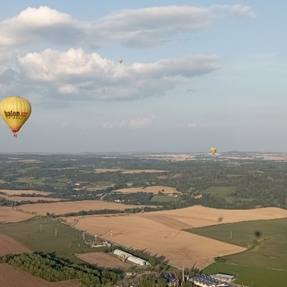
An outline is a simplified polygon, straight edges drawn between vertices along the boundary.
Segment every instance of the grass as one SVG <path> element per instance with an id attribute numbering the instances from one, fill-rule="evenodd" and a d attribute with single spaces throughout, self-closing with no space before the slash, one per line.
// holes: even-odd
<path id="1" fill-rule="evenodd" d="M 151 200 L 151 202 L 158 203 L 170 203 L 179 202 L 180 200 L 179 198 L 173 197 L 166 195 L 154 195 Z"/>
<path id="2" fill-rule="evenodd" d="M 212 186 L 208 188 L 202 193 L 213 195 L 211 196 L 218 198 L 223 199 L 228 202 L 232 202 L 235 200 L 233 195 L 235 191 L 235 187 L 229 186 Z"/>
<path id="3" fill-rule="evenodd" d="M 215 226 L 191 229 L 190 232 L 230 243 L 239 245 L 248 248 L 247 251 L 241 253 L 223 257 L 226 262 L 218 262 L 211 265 L 204 270 L 208 273 L 216 271 L 233 273 L 238 276 L 238 283 L 243 282 L 246 286 L 263 287 L 285 287 L 287 278 L 287 219 L 280 219 L 276 220 L 244 222 L 229 224 L 224 224 Z M 262 235 L 257 239 L 255 235 L 255 231 L 260 231 Z"/>
<path id="4" fill-rule="evenodd" d="M 204 271 L 204 273 L 212 274 L 220 272 L 231 274 L 235 274 L 237 279 L 236 282 L 245 286 L 254 287 L 286 287 L 287 273 L 286 271 L 279 271 L 263 268 L 251 266 L 235 265 L 228 263 L 214 263 L 207 267 Z"/>
<path id="5" fill-rule="evenodd" d="M 95 250 L 84 244 L 82 233 L 54 219 L 42 217 L 37 217 L 24 222 L 4 224 L 0 224 L 0 232 L 9 236 L 24 244 L 30 249 L 34 251 L 55 252 L 60 256 L 79 261 L 74 255 L 75 254 L 93 251 Z M 88 240 L 87 235 L 85 240 Z"/>

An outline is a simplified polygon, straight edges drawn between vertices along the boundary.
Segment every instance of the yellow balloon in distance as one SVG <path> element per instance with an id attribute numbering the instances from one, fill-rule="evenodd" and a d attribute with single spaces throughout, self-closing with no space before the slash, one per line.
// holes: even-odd
<path id="1" fill-rule="evenodd" d="M 212 155 L 216 155 L 217 153 L 217 148 L 216 147 L 212 147 L 210 148 L 210 152 Z"/>
<path id="2" fill-rule="evenodd" d="M 22 97 L 16 96 L 11 96 L 4 98 L 0 103 L 0 112 L 3 119 L 7 124 L 12 131 L 14 136 L 17 136 L 17 133 L 28 119 L 30 117 L 31 111 L 31 106 L 30 102 L 26 99 Z"/>

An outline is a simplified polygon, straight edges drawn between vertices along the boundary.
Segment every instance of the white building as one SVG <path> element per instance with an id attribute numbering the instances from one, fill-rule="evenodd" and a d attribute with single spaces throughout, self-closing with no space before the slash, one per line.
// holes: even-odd
<path id="1" fill-rule="evenodd" d="M 124 261 L 128 261 L 141 266 L 150 266 L 150 263 L 147 261 L 141 258 L 135 256 L 131 254 L 119 249 L 115 249 L 113 252 L 113 254 L 119 257 Z"/>
<path id="2" fill-rule="evenodd" d="M 234 275 L 220 273 L 216 274 L 210 275 L 211 277 L 220 281 L 230 283 L 235 280 L 235 276 Z"/>

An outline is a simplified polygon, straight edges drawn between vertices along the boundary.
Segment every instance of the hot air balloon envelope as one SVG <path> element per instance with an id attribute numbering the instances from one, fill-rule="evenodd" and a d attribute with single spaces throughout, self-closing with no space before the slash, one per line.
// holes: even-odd
<path id="1" fill-rule="evenodd" d="M 11 96 L 4 98 L 0 103 L 0 107 L 1 115 L 3 119 L 12 131 L 15 137 L 17 133 L 28 119 L 30 117 L 31 111 L 31 106 L 30 102 L 26 99 L 22 97 L 16 96 Z"/>
<path id="2" fill-rule="evenodd" d="M 218 152 L 216 147 L 211 147 L 210 150 L 211 155 L 216 155 L 217 153 Z"/>

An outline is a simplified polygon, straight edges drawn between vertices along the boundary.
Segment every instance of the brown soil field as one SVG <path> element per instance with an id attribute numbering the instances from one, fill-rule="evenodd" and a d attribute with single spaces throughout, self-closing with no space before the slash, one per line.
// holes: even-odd
<path id="1" fill-rule="evenodd" d="M 27 252 L 31 251 L 30 250 L 22 244 L 18 242 L 12 238 L 3 234 L 0 234 L 0 256 L 2 256 L 10 254 L 19 254 Z"/>
<path id="2" fill-rule="evenodd" d="M 145 249 L 154 254 L 164 255 L 172 265 L 179 267 L 183 265 L 190 267 L 195 264 L 200 267 L 204 267 L 213 262 L 215 257 L 231 254 L 243 251 L 241 247 L 200 236 L 183 231 L 183 229 L 213 225 L 225 223 L 246 221 L 253 220 L 263 220 L 287 217 L 287 211 L 279 208 L 264 208 L 248 210 L 225 210 L 209 208 L 201 206 L 195 206 L 187 208 L 167 211 L 150 212 L 132 215 L 116 216 L 105 217 L 101 216 L 90 216 L 80 217 L 75 227 L 81 230 L 85 230 L 91 234 L 96 234 L 108 240 L 128 247 L 132 247 L 138 249 Z M 68 218 L 67 223 L 74 224 L 73 218 Z"/>
<path id="3" fill-rule="evenodd" d="M 76 281 L 54 282 L 49 282 L 39 278 L 35 277 L 28 273 L 21 270 L 15 268 L 7 264 L 0 264 L 0 286 L 7 287 L 80 287 L 80 283 Z"/>
<path id="4" fill-rule="evenodd" d="M 178 223 L 185 225 L 184 229 L 188 228 L 208 226 L 212 225 L 245 221 L 262 220 L 274 219 L 283 218 L 287 217 L 287 210 L 274 207 L 266 208 L 262 208 L 246 210 L 231 210 L 210 208 L 201 206 L 193 206 L 191 207 L 174 210 L 145 213 L 141 215 L 152 220 L 172 227 L 178 229 L 183 229 L 180 224 L 178 228 L 177 226 Z"/>
<path id="5" fill-rule="evenodd" d="M 161 192 L 161 193 L 169 195 L 180 193 L 174 187 L 162 186 L 150 186 L 148 187 L 137 187 L 125 188 L 117 190 L 119 192 L 128 194 L 131 193 L 135 193 L 140 192 L 157 194 Z"/>
<path id="6" fill-rule="evenodd" d="M 171 264 L 177 267 L 183 267 L 181 266 L 191 267 L 195 264 L 200 267 L 206 266 L 211 263 L 216 256 L 236 253 L 244 250 L 243 248 L 233 245 L 200 236 L 172 228 L 144 217 L 135 215 L 128 216 L 117 216 L 105 217 L 89 216 L 81 218 L 75 227 L 81 230 L 84 230 L 92 234 L 96 234 L 111 241 L 125 246 L 143 250 L 144 249 L 154 254 L 164 255 L 169 260 Z M 68 222 L 73 223 L 72 219 L 68 218 Z"/>
<path id="7" fill-rule="evenodd" d="M 27 196 L 29 195 L 33 195 L 46 196 L 51 194 L 52 193 L 48 192 L 33 190 L 16 190 L 0 189 L 0 193 L 2 193 L 8 196 L 23 195 Z"/>
<path id="8" fill-rule="evenodd" d="M 101 169 L 96 169 L 96 173 L 101 173 L 116 172 L 120 172 L 124 174 L 131 174 L 148 173 L 164 173 L 169 172 L 164 170 L 146 169 L 130 169 L 112 168 L 99 168 Z"/>
<path id="9" fill-rule="evenodd" d="M 36 196 L 13 196 L 1 195 L 0 193 L 0 198 L 3 198 L 12 201 L 18 202 L 29 201 L 33 202 L 44 201 L 49 201 L 53 202 L 57 201 L 61 201 L 63 199 L 56 198 Z"/>
<path id="10" fill-rule="evenodd" d="M 90 264 L 96 265 L 100 267 L 111 268 L 125 270 L 132 266 L 131 265 L 122 261 L 114 256 L 110 254 L 101 252 L 93 252 L 91 253 L 80 254 L 76 256 L 80 258 L 80 259 Z"/>
<path id="11" fill-rule="evenodd" d="M 87 200 L 83 201 L 73 201 L 67 202 L 45 203 L 25 204 L 17 207 L 22 211 L 28 212 L 32 214 L 46 215 L 47 212 L 56 214 L 57 215 L 61 215 L 72 212 L 79 212 L 85 210 L 87 211 L 92 210 L 113 209 L 116 210 L 124 210 L 128 208 L 139 207 L 141 206 L 137 205 L 129 205 L 97 200 Z"/>
<path id="12" fill-rule="evenodd" d="M 23 221 L 28 219 L 32 217 L 32 216 L 33 215 L 22 212 L 19 211 L 10 207 L 0 207 L 0 223 L 4 223 L 15 222 Z"/>

